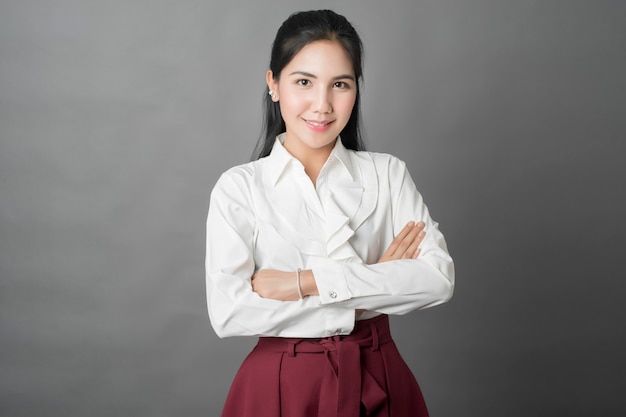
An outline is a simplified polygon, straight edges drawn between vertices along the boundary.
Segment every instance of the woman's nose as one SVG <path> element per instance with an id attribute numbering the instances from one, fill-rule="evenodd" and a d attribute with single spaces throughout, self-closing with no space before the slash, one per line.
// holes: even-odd
<path id="1" fill-rule="evenodd" d="M 318 91 L 312 104 L 312 110 L 317 113 L 324 114 L 331 113 L 332 111 L 331 97 L 331 92 L 330 92 L 323 89 Z"/>

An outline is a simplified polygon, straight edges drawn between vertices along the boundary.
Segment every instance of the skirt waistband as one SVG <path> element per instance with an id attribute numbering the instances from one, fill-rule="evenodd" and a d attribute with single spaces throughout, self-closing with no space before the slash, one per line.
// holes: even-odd
<path id="1" fill-rule="evenodd" d="M 375 352 L 381 344 L 387 343 L 392 341 L 389 325 L 389 320 L 387 315 L 381 315 L 367 320 L 357 321 L 354 329 L 351 334 L 342 336 L 339 335 L 325 338 L 293 338 L 271 337 L 259 337 L 258 348 L 276 352 L 284 352 L 289 354 L 289 356 L 293 356 L 297 353 L 323 353 L 327 351 L 336 351 L 340 345 L 348 343 L 355 345 L 361 348 L 372 348 Z"/>

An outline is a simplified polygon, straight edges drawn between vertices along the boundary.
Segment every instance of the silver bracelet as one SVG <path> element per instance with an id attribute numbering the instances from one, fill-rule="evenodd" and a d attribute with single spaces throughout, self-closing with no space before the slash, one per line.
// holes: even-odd
<path id="1" fill-rule="evenodd" d="M 299 297 L 299 299 L 303 299 L 303 295 L 301 289 L 300 280 L 300 276 L 301 270 L 299 267 L 296 272 L 296 279 L 297 289 Z"/>

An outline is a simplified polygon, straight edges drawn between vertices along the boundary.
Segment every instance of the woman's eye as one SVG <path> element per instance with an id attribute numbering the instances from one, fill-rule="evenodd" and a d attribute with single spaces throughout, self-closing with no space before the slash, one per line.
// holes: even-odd
<path id="1" fill-rule="evenodd" d="M 297 81 L 297 84 L 301 86 L 309 86 L 311 84 L 309 80 L 305 79 L 302 79 Z"/>
<path id="2" fill-rule="evenodd" d="M 334 87 L 342 89 L 348 89 L 350 87 L 348 83 L 341 81 L 339 81 L 334 84 Z"/>

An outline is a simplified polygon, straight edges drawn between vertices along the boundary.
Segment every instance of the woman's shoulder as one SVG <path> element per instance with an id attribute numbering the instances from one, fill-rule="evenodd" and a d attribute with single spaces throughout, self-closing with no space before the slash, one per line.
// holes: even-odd
<path id="1" fill-rule="evenodd" d="M 261 158 L 249 162 L 234 166 L 228 169 L 221 174 L 221 177 L 229 178 L 236 181 L 241 181 L 248 182 L 253 181 L 258 176 L 262 174 L 263 168 L 267 162 L 267 158 Z"/>
<path id="2" fill-rule="evenodd" d="M 259 168 L 258 167 L 259 161 L 253 161 L 231 167 L 220 174 L 214 186 L 214 193 L 218 190 L 228 193 L 236 192 L 236 190 L 242 191 L 250 188 L 255 181 L 256 174 Z"/>
<path id="3" fill-rule="evenodd" d="M 255 169 L 254 165 L 258 161 L 253 161 L 237 165 L 232 167 L 223 172 L 220 177 L 223 177 L 235 179 L 245 179 L 250 178 L 254 175 Z"/>
<path id="4" fill-rule="evenodd" d="M 359 163 L 368 163 L 373 164 L 373 166 L 378 172 L 385 171 L 392 172 L 392 173 L 397 171 L 402 172 L 406 169 L 406 163 L 401 159 L 391 154 L 387 153 L 368 151 L 350 151 L 354 159 Z"/>

